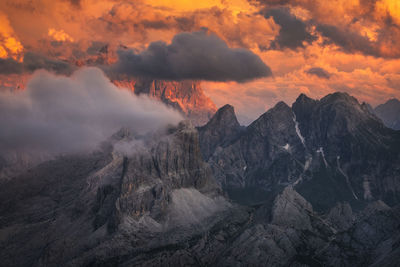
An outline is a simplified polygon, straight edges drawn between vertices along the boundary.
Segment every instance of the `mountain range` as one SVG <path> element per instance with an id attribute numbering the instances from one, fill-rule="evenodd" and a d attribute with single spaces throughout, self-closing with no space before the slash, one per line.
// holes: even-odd
<path id="1" fill-rule="evenodd" d="M 317 101 L 301 94 L 291 107 L 281 101 L 246 127 L 239 125 L 233 106 L 227 105 L 219 109 L 206 124 L 196 128 L 189 120 L 148 136 L 136 136 L 124 128 L 103 142 L 97 151 L 86 154 L 61 156 L 53 160 L 42 163 L 11 179 L 0 181 L 0 253 L 3 266 L 294 266 L 395 266 L 400 260 L 400 132 L 387 127 L 366 104 L 361 104 L 353 97 L 345 93 L 333 93 Z M 147 81 L 144 92 L 160 97 L 171 90 L 161 82 Z M 137 142 L 141 146 L 130 146 Z"/>

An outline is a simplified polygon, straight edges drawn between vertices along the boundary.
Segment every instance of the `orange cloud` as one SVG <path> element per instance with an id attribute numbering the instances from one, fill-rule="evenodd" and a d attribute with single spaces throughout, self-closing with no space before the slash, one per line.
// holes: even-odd
<path id="1" fill-rule="evenodd" d="M 222 39 L 231 47 L 240 47 L 249 49 L 261 57 L 271 68 L 275 78 L 262 79 L 242 84 L 232 82 L 220 83 L 205 83 L 207 94 L 219 105 L 230 103 L 234 105 L 241 116 L 254 118 L 281 99 L 291 104 L 301 91 L 317 98 L 336 90 L 346 91 L 364 101 L 377 104 L 391 97 L 400 97 L 400 13 L 398 0 L 337 0 L 333 1 L 299 0 L 284 1 L 278 0 L 258 0 L 262 5 L 254 5 L 255 0 L 207 0 L 194 2 L 189 0 L 138 0 L 134 1 L 118 0 L 90 0 L 80 1 L 80 5 L 71 5 L 69 1 L 39 0 L 6 0 L 0 2 L 0 8 L 6 16 L 0 14 L 0 57 L 16 56 L 25 51 L 39 52 L 47 56 L 74 62 L 79 65 L 108 63 L 115 59 L 115 50 L 121 45 L 136 49 L 138 53 L 146 48 L 149 43 L 160 40 L 170 43 L 172 38 L 178 33 L 198 31 L 204 27 Z M 293 50 L 280 47 L 271 50 L 271 44 L 280 33 L 282 25 L 276 23 L 273 17 L 265 18 L 261 11 L 276 5 L 278 2 L 283 4 L 295 18 L 307 24 L 306 30 L 316 37 Z M 307 70 L 320 68 L 330 74 L 329 79 L 310 74 Z M 318 28 L 318 24 L 333 26 L 325 37 Z"/>
<path id="2" fill-rule="evenodd" d="M 23 50 L 24 48 L 15 35 L 13 28 L 11 27 L 8 19 L 6 15 L 2 13 L 0 13 L 0 58 L 4 58 L 11 57 L 16 60 L 20 60 L 22 55 Z"/>
<path id="3" fill-rule="evenodd" d="M 57 30 L 53 28 L 50 28 L 48 31 L 48 35 L 54 39 L 54 40 L 64 42 L 66 41 L 73 42 L 74 40 L 71 36 L 64 32 L 64 30 Z"/>

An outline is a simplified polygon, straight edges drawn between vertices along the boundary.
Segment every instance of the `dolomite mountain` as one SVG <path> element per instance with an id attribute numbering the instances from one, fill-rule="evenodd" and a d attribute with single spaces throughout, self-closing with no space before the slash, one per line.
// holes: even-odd
<path id="1" fill-rule="evenodd" d="M 325 211 L 331 208 L 339 201 L 347 201 L 354 208 L 363 206 L 364 201 L 380 199 L 391 205 L 398 203 L 400 199 L 400 132 L 385 127 L 379 119 L 354 98 L 345 93 L 334 93 L 317 101 L 301 94 L 291 108 L 282 101 L 244 129 L 240 130 L 231 107 L 227 112 L 221 109 L 207 125 L 199 128 L 200 136 L 205 136 L 200 141 L 203 148 L 203 155 L 212 168 L 216 179 L 232 198 L 247 204 L 256 204 L 265 200 L 271 193 L 287 185 L 294 185 L 295 189 L 304 195 L 320 211 Z M 231 136 L 224 133 L 232 132 Z M 220 123 L 214 123 L 217 118 Z"/>
<path id="2" fill-rule="evenodd" d="M 291 107 L 281 102 L 247 127 L 239 126 L 232 106 L 224 106 L 203 126 L 196 129 L 187 121 L 145 137 L 135 136 L 124 128 L 103 143 L 99 150 L 90 154 L 65 156 L 39 165 L 19 176 L 1 183 L 0 191 L 0 254 L 3 266 L 347 266 L 396 266 L 400 259 L 400 208 L 399 204 L 400 132 L 386 128 L 378 118 L 351 96 L 336 92 L 316 101 L 302 94 Z"/>
<path id="3" fill-rule="evenodd" d="M 179 111 L 189 119 L 193 124 L 198 126 L 203 125 L 213 116 L 217 109 L 211 99 L 204 94 L 200 81 L 193 81 L 189 80 L 183 81 L 168 81 L 140 78 L 134 80 L 127 78 L 123 78 L 119 79 L 114 79 L 113 83 L 120 87 L 127 88 L 138 95 L 143 94 L 159 100 L 165 104 Z"/>
<path id="4" fill-rule="evenodd" d="M 190 120 L 196 126 L 204 125 L 213 116 L 217 109 L 212 100 L 205 95 L 199 81 L 167 81 L 139 78 L 135 80 L 121 77 L 114 79 L 113 83 L 119 87 L 128 89 L 138 95 L 143 94 L 160 101 L 168 106 L 177 110 L 186 118 Z M 0 179 L 10 179 L 13 175 L 18 174 L 27 169 L 34 166 L 44 158 L 49 158 L 49 155 L 32 155 L 28 153 L 15 153 L 15 155 L 8 155 L 5 157 L 0 157 Z M 23 84 L 17 88 L 17 84 L 11 82 L 8 86 L 0 85 L 8 90 L 15 90 L 22 89 L 26 86 Z"/>
<path id="5" fill-rule="evenodd" d="M 397 130 L 400 130 L 400 102 L 399 100 L 394 98 L 389 100 L 383 104 L 377 106 L 374 110 L 375 114 L 380 118 L 381 118 L 385 125 L 390 128 Z"/>

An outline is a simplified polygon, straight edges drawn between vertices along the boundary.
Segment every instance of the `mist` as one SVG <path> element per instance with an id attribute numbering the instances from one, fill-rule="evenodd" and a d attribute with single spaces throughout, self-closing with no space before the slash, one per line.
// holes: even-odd
<path id="1" fill-rule="evenodd" d="M 75 72 L 69 77 L 55 75 L 43 70 L 35 72 L 27 85 L 26 90 L 18 92 L 0 92 L 0 153 L 21 152 L 39 152 L 53 155 L 58 154 L 85 152 L 93 150 L 103 141 L 123 127 L 127 128 L 136 134 L 142 135 L 180 121 L 182 117 L 179 113 L 159 102 L 144 96 L 137 96 L 126 90 L 120 89 L 113 85 L 100 69 L 94 68 L 84 68 Z"/>

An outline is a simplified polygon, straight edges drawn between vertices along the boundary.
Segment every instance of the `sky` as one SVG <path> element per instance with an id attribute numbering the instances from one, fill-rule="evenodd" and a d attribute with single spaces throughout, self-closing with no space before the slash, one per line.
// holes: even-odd
<path id="1" fill-rule="evenodd" d="M 181 80 L 186 79 L 202 80 L 204 91 L 217 105 L 232 104 L 243 118 L 253 119 L 282 100 L 291 105 L 301 92 L 316 99 L 335 91 L 347 92 L 362 101 L 366 101 L 374 106 L 394 97 L 400 98 L 400 0 L 332 0 L 328 1 L 308 0 L 205 0 L 199 1 L 177 0 L 141 0 L 131 1 L 107 0 L 2 0 L 0 6 L 0 86 L 17 81 L 23 83 L 32 72 L 43 68 L 58 75 L 70 75 L 82 66 L 98 66 L 108 73 L 116 73 L 128 76 L 147 76 L 159 79 Z"/>

